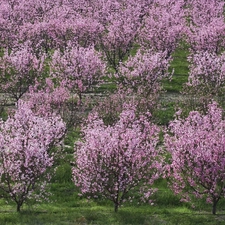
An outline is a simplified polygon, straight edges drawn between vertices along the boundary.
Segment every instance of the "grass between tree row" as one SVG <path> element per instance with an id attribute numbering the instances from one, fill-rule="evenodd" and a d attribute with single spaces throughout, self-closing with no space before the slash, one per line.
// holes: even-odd
<path id="1" fill-rule="evenodd" d="M 11 203 L 7 205 L 2 201 L 0 201 L 1 210 L 0 211 L 0 224 L 5 225 L 59 225 L 82 225 L 86 224 L 113 225 L 171 225 L 177 224 L 186 225 L 204 224 L 211 225 L 221 225 L 225 223 L 225 217 L 224 213 L 225 207 L 225 200 L 221 201 L 218 206 L 218 214 L 215 216 L 211 215 L 211 208 L 209 205 L 205 205 L 204 200 L 199 200 L 195 202 L 195 207 L 194 209 L 190 203 L 182 203 L 179 201 L 179 197 L 173 195 L 173 193 L 167 188 L 164 180 L 161 180 L 156 184 L 159 189 L 157 193 L 152 197 L 155 201 L 154 205 L 144 204 L 140 204 L 136 201 L 124 204 L 116 214 L 114 211 L 112 203 L 102 199 L 94 200 L 88 200 L 82 197 L 78 197 L 76 188 L 71 182 L 59 183 L 55 183 L 51 184 L 51 190 L 53 194 L 51 198 L 52 202 L 49 202 L 37 204 L 28 203 L 24 205 L 21 213 L 15 213 L 15 205 Z"/>

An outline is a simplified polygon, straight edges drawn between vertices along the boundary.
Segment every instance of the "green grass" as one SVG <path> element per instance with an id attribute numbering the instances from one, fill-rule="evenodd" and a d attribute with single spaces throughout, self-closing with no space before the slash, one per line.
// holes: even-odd
<path id="1" fill-rule="evenodd" d="M 159 180 L 156 184 L 160 190 L 154 195 L 155 204 L 153 206 L 146 204 L 138 204 L 137 202 L 124 204 L 117 213 L 114 212 L 113 205 L 111 202 L 104 200 L 88 200 L 78 196 L 76 187 L 71 183 L 53 183 L 51 190 L 53 194 L 51 198 L 51 202 L 47 202 L 33 205 L 24 205 L 20 214 L 15 211 L 16 206 L 12 203 L 6 205 L 2 199 L 0 202 L 0 224 L 3 225 L 82 225 L 86 224 L 99 225 L 163 225 L 161 224 L 172 225 L 176 224 L 185 225 L 206 224 L 208 225 L 225 224 L 225 215 L 223 215 L 224 206 L 225 202 L 223 200 L 218 207 L 218 214 L 214 216 L 211 213 L 211 209 L 210 205 L 205 205 L 204 200 L 196 201 L 196 207 L 192 209 L 191 204 L 180 202 L 178 197 L 173 195 L 173 194 L 166 186 L 166 180 Z"/>
<path id="2" fill-rule="evenodd" d="M 176 104 L 176 102 L 174 102 L 162 101 L 160 107 L 161 108 L 156 109 L 153 113 L 153 120 L 155 124 L 162 125 L 167 125 L 174 117 L 175 110 Z"/>
<path id="3" fill-rule="evenodd" d="M 171 92 L 178 92 L 182 91 L 183 85 L 183 84 L 187 82 L 188 78 L 188 73 L 189 71 L 187 59 L 188 54 L 189 54 L 186 46 L 183 45 L 175 51 L 172 57 L 173 57 L 173 59 L 171 63 L 169 71 L 171 72 L 174 71 L 174 73 L 171 81 L 166 80 L 163 82 L 163 86 L 166 91 Z"/>
<path id="4" fill-rule="evenodd" d="M 112 91 L 116 90 L 117 86 L 116 88 L 116 83 L 112 81 L 114 80 L 112 79 L 108 81 L 106 79 L 106 82 L 97 87 L 94 88 L 94 93 L 101 93 L 114 92 Z"/>

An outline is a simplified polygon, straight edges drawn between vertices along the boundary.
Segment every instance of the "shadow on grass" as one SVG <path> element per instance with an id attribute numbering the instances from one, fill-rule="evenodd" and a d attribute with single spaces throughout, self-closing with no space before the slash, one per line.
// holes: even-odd
<path id="1" fill-rule="evenodd" d="M 218 215 L 211 215 L 210 212 L 198 212 L 192 211 L 184 207 L 179 207 L 169 208 L 153 206 L 128 207 L 120 208 L 117 214 L 114 212 L 112 207 L 105 207 L 96 206 L 94 207 L 82 207 L 74 209 L 49 211 L 51 210 L 24 211 L 20 213 L 9 211 L 0 211 L 0 224 L 3 225 L 86 225 L 90 224 L 95 225 L 177 225 L 195 225 L 199 224 L 214 225 L 221 225 L 225 224 L 225 215 L 220 212 Z"/>
<path id="2" fill-rule="evenodd" d="M 207 213 L 202 214 L 191 212 L 187 213 L 181 212 L 176 212 L 176 210 L 172 210 L 168 208 L 169 209 L 158 210 L 148 213 L 143 213 L 140 211 L 136 211 L 134 210 L 130 211 L 126 211 L 122 210 L 118 213 L 117 217 L 118 217 L 119 224 L 142 225 L 197 225 L 221 225 L 225 224 L 225 215 L 218 214 L 217 216 Z"/>

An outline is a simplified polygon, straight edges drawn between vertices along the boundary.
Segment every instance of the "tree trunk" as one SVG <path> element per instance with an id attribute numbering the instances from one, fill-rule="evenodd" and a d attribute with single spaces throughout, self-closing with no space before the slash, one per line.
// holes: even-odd
<path id="1" fill-rule="evenodd" d="M 218 201 L 217 199 L 213 198 L 213 202 L 212 213 L 214 216 L 216 213 L 216 208 Z"/>
<path id="2" fill-rule="evenodd" d="M 17 212 L 20 212 L 21 204 L 19 203 L 17 203 Z"/>
<path id="3" fill-rule="evenodd" d="M 118 210 L 118 205 L 119 207 L 118 203 L 114 203 L 114 210 L 117 214 Z"/>

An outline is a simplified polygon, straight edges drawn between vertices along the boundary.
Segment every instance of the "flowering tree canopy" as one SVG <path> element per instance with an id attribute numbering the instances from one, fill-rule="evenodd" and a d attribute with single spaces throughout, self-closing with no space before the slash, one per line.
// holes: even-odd
<path id="1" fill-rule="evenodd" d="M 122 202 L 129 196 L 129 191 L 137 186 L 141 183 L 140 191 L 146 199 L 151 195 L 152 191 L 148 185 L 152 185 L 154 181 L 159 177 L 162 169 L 162 159 L 160 155 L 160 149 L 157 149 L 157 145 L 159 140 L 159 128 L 147 121 L 145 116 L 136 117 L 134 109 L 125 109 L 120 115 L 120 119 L 113 125 L 106 126 L 100 118 L 95 114 L 90 116 L 86 127 L 83 128 L 84 136 L 83 140 L 76 143 L 75 148 L 75 155 L 76 165 L 73 169 L 73 176 L 75 184 L 80 188 L 82 194 L 100 194 L 114 203 L 115 211 L 117 211 Z"/>
<path id="2" fill-rule="evenodd" d="M 45 172 L 52 166 L 55 158 L 50 154 L 49 149 L 59 141 L 65 135 L 65 126 L 60 117 L 54 116 L 45 118 L 34 115 L 33 113 L 26 103 L 19 101 L 18 108 L 13 116 L 10 116 L 5 122 L 1 120 L 0 123 L 0 180 L 1 178 L 0 189 L 17 204 L 17 211 L 20 211 L 21 206 L 27 199 L 32 198 L 37 199 L 42 196 L 45 187 L 50 178 L 50 174 Z"/>
<path id="3" fill-rule="evenodd" d="M 201 51 L 191 55 L 188 59 L 190 63 L 190 67 L 189 65 L 190 70 L 188 80 L 188 82 L 186 83 L 186 87 L 189 93 L 199 94 L 201 96 L 219 95 L 224 93 L 225 75 L 225 54 L 218 55 L 215 53 L 211 53 L 207 51 Z"/>
<path id="4" fill-rule="evenodd" d="M 225 196 L 225 121 L 222 114 L 222 109 L 218 107 L 217 103 L 215 102 L 208 105 L 208 111 L 206 115 L 203 115 L 196 111 L 192 111 L 186 119 L 179 118 L 170 123 L 168 133 L 165 137 L 165 145 L 167 149 L 171 154 L 171 163 L 169 167 L 168 175 L 172 180 L 171 186 L 176 194 L 182 194 L 184 200 L 189 201 L 192 196 L 199 198 L 206 196 L 208 202 L 212 203 L 213 207 L 212 212 L 214 215 L 216 212 L 216 206 L 219 200 Z"/>
<path id="5" fill-rule="evenodd" d="M 39 58 L 37 58 L 30 47 L 26 45 L 22 45 L 19 49 L 13 49 L 9 55 L 6 51 L 2 58 L 0 58 L 0 90 L 8 94 L 17 101 L 26 93 L 31 85 L 34 85 L 36 79 L 40 79 L 44 70 L 44 65 L 45 55 L 43 55 Z"/>

